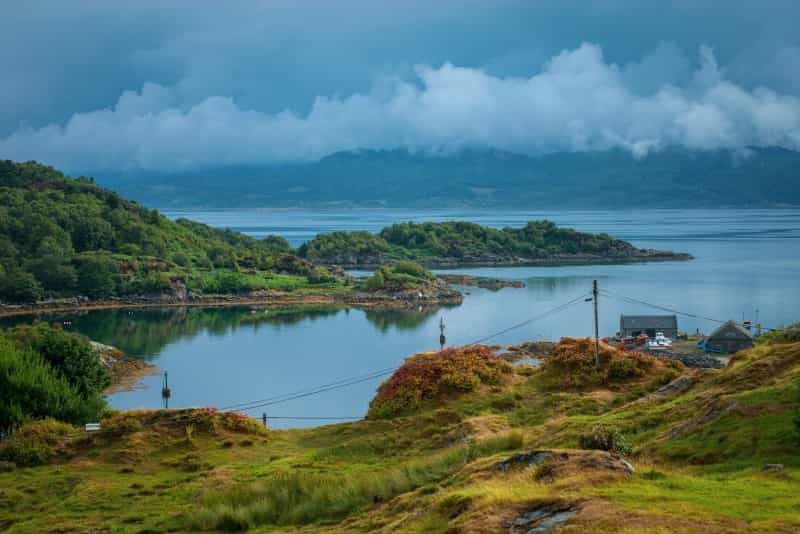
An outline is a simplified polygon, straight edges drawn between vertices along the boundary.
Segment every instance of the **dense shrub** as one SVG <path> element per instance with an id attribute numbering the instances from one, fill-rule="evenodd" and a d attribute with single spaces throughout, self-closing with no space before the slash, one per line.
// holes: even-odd
<path id="1" fill-rule="evenodd" d="M 310 240 L 299 247 L 298 254 L 311 260 L 322 260 L 335 261 L 341 263 L 381 263 L 385 253 L 389 250 L 389 246 L 383 238 L 366 231 L 355 231 L 353 232 L 336 232 L 317 235 L 314 239 Z"/>
<path id="2" fill-rule="evenodd" d="M 31 350 L 20 349 L 12 340 L 0 336 L 0 390 L 2 394 L 0 405 L 0 430 L 8 431 L 20 425 L 27 420 L 48 417 L 74 423 L 82 423 L 98 417 L 105 403 L 100 395 L 94 394 L 82 397 L 77 390 L 62 374 L 57 371 L 39 354 Z"/>
<path id="3" fill-rule="evenodd" d="M 368 416 L 374 418 L 390 417 L 410 413 L 419 409 L 424 401 L 442 398 L 454 393 L 462 393 L 472 391 L 482 384 L 491 384 L 498 383 L 504 375 L 510 374 L 513 369 L 511 365 L 497 356 L 490 348 L 483 346 L 472 346 L 468 347 L 447 349 L 434 353 L 423 353 L 407 358 L 403 365 L 385 382 L 379 388 L 376 396 L 370 404 Z"/>
<path id="4" fill-rule="evenodd" d="M 8 273 L 4 273 L 0 274 L 0 300 L 9 302 L 22 303 L 34 302 L 41 299 L 43 295 L 43 289 L 33 274 L 20 270 L 15 269 Z"/>
<path id="5" fill-rule="evenodd" d="M 579 446 L 584 449 L 602 450 L 616 453 L 626 455 L 631 453 L 632 448 L 618 428 L 614 427 L 595 426 L 589 431 L 584 433 L 579 436 Z"/>
<path id="6" fill-rule="evenodd" d="M 310 271 L 306 276 L 307 276 L 308 281 L 314 284 L 327 283 L 334 282 L 336 278 L 327 268 L 319 266 L 314 266 Z"/>
<path id="7" fill-rule="evenodd" d="M 100 361 L 87 338 L 78 334 L 66 332 L 42 322 L 38 322 L 32 325 L 19 325 L 9 332 L 10 337 L 14 339 L 19 347 L 38 353 L 58 373 L 68 381 L 75 389 L 78 394 L 87 398 L 103 390 L 110 382 L 110 374 Z"/>
<path id="8" fill-rule="evenodd" d="M 84 295 L 101 298 L 109 296 L 115 293 L 117 286 L 117 265 L 111 258 L 101 255 L 85 255 L 79 259 L 77 284 L 79 292 Z"/>
<path id="9" fill-rule="evenodd" d="M 800 342 L 800 322 L 785 327 L 769 331 L 756 338 L 759 344 L 780 343 L 791 343 Z"/>
<path id="10" fill-rule="evenodd" d="M 373 275 L 367 278 L 364 283 L 364 287 L 369 291 L 375 291 L 379 290 L 390 291 L 401 291 L 409 289 L 417 288 L 434 278 L 433 274 L 414 262 L 404 261 L 390 266 L 385 266 L 377 269 Z"/>
<path id="11" fill-rule="evenodd" d="M 172 287 L 172 279 L 168 274 L 164 273 L 152 272 L 143 277 L 132 279 L 121 286 L 120 292 L 127 295 L 150 295 L 161 294 L 169 291 Z"/>
<path id="12" fill-rule="evenodd" d="M 545 380 L 555 387 L 577 388 L 595 385 L 608 385 L 647 377 L 655 379 L 675 371 L 683 369 L 683 365 L 675 360 L 658 358 L 638 352 L 620 350 L 601 341 L 600 346 L 600 368 L 596 368 L 594 348 L 594 340 L 590 338 L 562 338 L 553 350 L 552 354 L 545 359 L 542 367 Z"/>
<path id="13" fill-rule="evenodd" d="M 218 271 L 204 284 L 203 289 L 204 293 L 217 294 L 232 294 L 247 293 L 254 288 L 246 276 L 235 271 Z"/>
<path id="14" fill-rule="evenodd" d="M 67 436 L 75 432 L 75 427 L 52 419 L 44 419 L 26 424 L 13 433 L 11 437 L 0 442 L 0 460 L 13 463 L 19 466 L 33 466 L 45 464 L 54 456 L 58 444 Z"/>
<path id="15" fill-rule="evenodd" d="M 52 292 L 54 294 L 68 294 L 76 288 L 78 279 L 78 274 L 76 270 L 69 262 L 66 258 L 52 254 L 48 254 L 30 262 L 28 268 L 45 290 Z"/>
<path id="16" fill-rule="evenodd" d="M 417 263 L 409 261 L 402 261 L 397 263 L 393 267 L 393 272 L 400 274 L 404 274 L 421 279 L 431 278 L 431 273 Z"/>

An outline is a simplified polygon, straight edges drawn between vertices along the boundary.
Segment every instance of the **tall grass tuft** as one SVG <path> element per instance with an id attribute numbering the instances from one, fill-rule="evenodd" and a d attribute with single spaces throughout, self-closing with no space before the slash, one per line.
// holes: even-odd
<path id="1" fill-rule="evenodd" d="M 190 528 L 197 530 L 241 531 L 253 527 L 267 524 L 280 525 L 301 524 L 340 519 L 365 506 L 390 499 L 395 496 L 444 479 L 459 471 L 465 464 L 477 458 L 520 447 L 523 439 L 519 433 L 510 433 L 473 444 L 452 448 L 427 461 L 413 461 L 385 471 L 353 474 L 348 476 L 333 475 L 296 471 L 280 473 L 266 482 L 240 486 L 221 492 L 210 494 L 204 500 L 200 509 L 190 517 Z"/>

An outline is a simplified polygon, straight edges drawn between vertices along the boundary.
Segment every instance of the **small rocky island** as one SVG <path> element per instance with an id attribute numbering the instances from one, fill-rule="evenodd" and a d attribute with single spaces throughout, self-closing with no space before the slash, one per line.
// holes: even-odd
<path id="1" fill-rule="evenodd" d="M 449 284 L 464 286 L 477 287 L 494 291 L 509 287 L 514 288 L 523 288 L 526 286 L 525 282 L 518 280 L 505 280 L 496 278 L 475 276 L 462 274 L 439 274 L 438 278 Z"/>
<path id="2" fill-rule="evenodd" d="M 412 260 L 428 268 L 444 268 L 478 266 L 489 266 L 599 264 L 690 260 L 692 255 L 677 252 L 638 248 L 630 243 L 605 234 L 592 234 L 559 227 L 550 220 L 530 221 L 525 227 L 497 229 L 466 221 L 413 223 L 399 223 L 385 228 L 378 234 L 362 231 L 321 234 L 298 249 L 298 254 L 317 265 L 334 265 L 346 268 L 374 268 L 404 260 Z"/>

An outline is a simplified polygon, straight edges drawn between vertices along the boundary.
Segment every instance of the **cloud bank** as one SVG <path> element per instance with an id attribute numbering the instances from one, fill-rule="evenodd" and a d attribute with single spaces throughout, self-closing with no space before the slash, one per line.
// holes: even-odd
<path id="1" fill-rule="evenodd" d="M 605 60 L 600 45 L 587 43 L 551 57 L 538 71 L 526 77 L 502 77 L 478 68 L 465 68 L 446 63 L 439 66 L 416 65 L 411 76 L 378 78 L 368 91 L 316 97 L 306 113 L 289 110 L 271 113 L 246 107 L 229 95 L 207 96 L 187 105 L 178 87 L 147 82 L 137 91 L 123 91 L 113 107 L 74 114 L 63 124 L 21 128 L 0 140 L 0 157 L 22 160 L 37 159 L 71 170 L 184 170 L 234 164 L 254 164 L 313 160 L 341 150 L 402 148 L 440 152 L 469 147 L 488 147 L 530 154 L 623 147 L 638 157 L 671 144 L 696 149 L 778 146 L 800 150 L 800 98 L 763 87 L 747 88 L 727 80 L 710 47 L 701 47 L 696 61 L 689 61 L 670 45 L 662 45 L 640 59 L 620 66 Z"/>

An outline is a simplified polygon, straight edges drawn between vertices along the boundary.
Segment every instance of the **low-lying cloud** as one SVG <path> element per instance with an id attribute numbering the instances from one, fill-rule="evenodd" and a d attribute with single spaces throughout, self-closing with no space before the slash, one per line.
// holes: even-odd
<path id="1" fill-rule="evenodd" d="M 418 65 L 411 79 L 389 78 L 378 80 L 368 92 L 316 98 L 306 115 L 290 111 L 270 113 L 246 109 L 228 95 L 210 96 L 186 107 L 175 88 L 147 82 L 137 91 L 124 91 L 113 108 L 75 114 L 65 123 L 36 128 L 22 127 L 0 141 L 0 157 L 22 160 L 36 159 L 71 170 L 183 170 L 224 165 L 314 160 L 337 151 L 362 148 L 383 149 L 402 147 L 412 150 L 449 151 L 467 147 L 494 148 L 531 154 L 559 151 L 580 151 L 623 147 L 638 157 L 672 144 L 696 149 L 779 146 L 800 150 L 800 98 L 761 87 L 748 89 L 726 80 L 710 48 L 702 46 L 694 65 L 666 45 L 637 61 L 621 67 L 605 61 L 600 46 L 585 44 L 552 57 L 539 71 L 526 78 L 497 77 L 479 69 L 444 64 L 440 66 Z M 670 74 L 657 84 L 641 85 L 639 79 L 653 80 L 660 67 Z"/>

